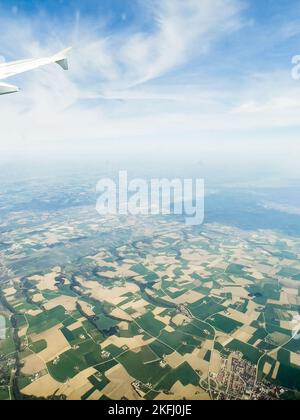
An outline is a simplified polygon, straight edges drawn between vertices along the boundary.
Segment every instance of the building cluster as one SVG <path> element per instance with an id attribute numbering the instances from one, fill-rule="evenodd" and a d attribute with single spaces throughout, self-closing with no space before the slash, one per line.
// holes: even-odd
<path id="1" fill-rule="evenodd" d="M 221 367 L 219 372 L 215 379 L 218 387 L 219 392 L 214 392 L 215 397 L 220 400 L 275 400 L 279 399 L 281 394 L 286 391 L 282 388 L 274 385 L 265 380 L 261 381 L 257 381 L 257 366 L 244 359 L 242 354 L 238 352 L 230 354 L 229 358 L 222 358 L 221 363 Z"/>

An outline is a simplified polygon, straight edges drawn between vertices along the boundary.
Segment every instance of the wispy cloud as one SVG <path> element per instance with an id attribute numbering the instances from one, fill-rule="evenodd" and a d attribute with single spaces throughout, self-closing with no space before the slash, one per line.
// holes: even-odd
<path id="1" fill-rule="evenodd" d="M 223 34 L 236 29 L 240 23 L 238 16 L 239 8 L 237 2 L 230 0 L 204 0 L 200 2 L 196 0 L 190 0 L 186 2 L 175 0 L 167 0 L 162 2 L 157 1 L 153 2 L 155 24 L 153 32 L 146 34 L 142 32 L 133 33 L 124 44 L 118 38 L 112 42 L 120 46 L 114 50 L 113 62 L 118 63 L 122 77 L 127 77 L 134 84 L 143 83 L 161 76 L 179 66 L 185 64 L 190 58 L 194 59 L 208 50 L 211 41 Z"/>
<path id="2" fill-rule="evenodd" d="M 241 8 L 236 0 L 188 0 L 184 2 L 180 0 L 169 0 L 159 1 L 144 1 L 144 5 L 152 22 L 152 29 L 147 31 L 143 30 L 136 24 L 124 29 L 110 33 L 105 33 L 101 36 L 94 34 L 90 27 L 86 27 L 84 21 L 80 33 L 81 42 L 76 41 L 81 59 L 81 69 L 88 73 L 93 72 L 102 80 L 106 87 L 111 86 L 114 90 L 118 88 L 126 88 L 154 80 L 174 70 L 180 66 L 208 51 L 211 42 L 224 34 L 237 29 L 240 24 L 239 12 Z"/>

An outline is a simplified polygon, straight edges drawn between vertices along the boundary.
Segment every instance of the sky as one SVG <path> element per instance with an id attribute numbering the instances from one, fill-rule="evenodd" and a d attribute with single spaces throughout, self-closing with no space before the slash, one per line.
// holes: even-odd
<path id="1" fill-rule="evenodd" d="M 64 72 L 54 65 L 12 78 L 7 81 L 23 89 L 17 94 L 0 97 L 0 161 L 57 159 L 96 156 L 128 156 L 141 162 L 151 159 L 163 165 L 172 162 L 199 163 L 234 171 L 237 183 L 240 172 L 255 172 L 265 178 L 300 178 L 299 151 L 300 80 L 292 79 L 292 57 L 300 54 L 300 4 L 298 0 L 179 0 L 24 0 L 20 1 L 0 0 L 0 61 L 6 61 L 51 55 L 68 46 L 73 47 L 70 57 L 70 72 Z"/>

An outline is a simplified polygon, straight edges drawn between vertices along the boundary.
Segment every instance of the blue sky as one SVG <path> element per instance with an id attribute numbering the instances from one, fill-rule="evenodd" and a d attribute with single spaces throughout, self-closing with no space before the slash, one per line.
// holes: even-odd
<path id="1" fill-rule="evenodd" d="M 11 81 L 22 88 L 22 93 L 0 100 L 3 131 L 8 135 L 0 140 L 1 155 L 17 156 L 43 149 L 45 153 L 90 152 L 100 151 L 126 153 L 133 148 L 156 155 L 170 153 L 171 148 L 175 155 L 203 156 L 207 159 L 220 159 L 215 152 L 221 150 L 226 159 L 245 159 L 249 165 L 269 165 L 292 177 L 298 176 L 296 158 L 299 153 L 299 140 L 300 82 L 291 79 L 292 57 L 300 53 L 300 4 L 298 0 L 174 0 L 86 0 L 36 1 L 32 0 L 0 1 L 0 55 L 2 60 L 8 60 L 47 55 L 67 46 L 73 46 L 70 72 L 64 73 L 54 66 L 18 77 Z M 9 124 L 13 120 L 19 122 L 13 127 Z"/>

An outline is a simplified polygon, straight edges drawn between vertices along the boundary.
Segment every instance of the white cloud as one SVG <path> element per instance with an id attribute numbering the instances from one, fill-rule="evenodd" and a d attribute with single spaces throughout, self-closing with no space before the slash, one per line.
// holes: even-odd
<path id="1" fill-rule="evenodd" d="M 137 26 L 130 27 L 124 30 L 105 33 L 100 37 L 95 35 L 92 28 L 87 26 L 83 23 L 80 34 L 80 41 L 76 52 L 80 58 L 80 70 L 77 66 L 78 71 L 83 71 L 87 76 L 91 71 L 99 77 L 106 86 L 110 85 L 114 88 L 125 88 L 150 81 L 167 73 L 186 63 L 189 59 L 198 57 L 207 51 L 212 40 L 238 28 L 240 24 L 239 13 L 240 9 L 239 4 L 236 0 L 166 0 L 144 1 L 152 21 L 153 29 L 149 31 L 143 31 Z"/>

